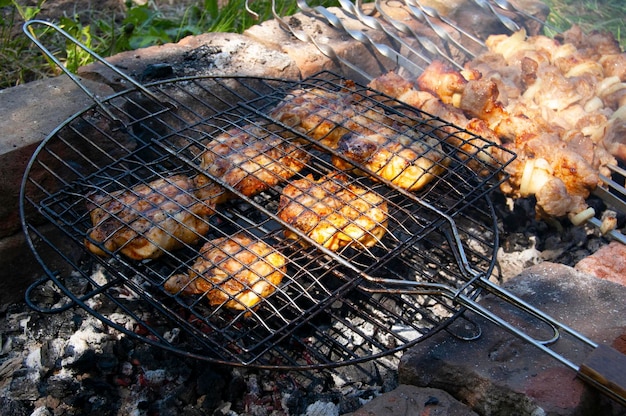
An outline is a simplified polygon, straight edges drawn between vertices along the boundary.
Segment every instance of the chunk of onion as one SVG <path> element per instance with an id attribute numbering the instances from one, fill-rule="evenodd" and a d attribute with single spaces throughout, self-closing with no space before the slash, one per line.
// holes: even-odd
<path id="1" fill-rule="evenodd" d="M 584 111 L 588 113 L 594 112 L 604 107 L 604 104 L 601 98 L 600 98 L 596 96 L 586 102 L 584 106 Z"/>
<path id="2" fill-rule="evenodd" d="M 590 74 L 595 76 L 599 78 L 603 78 L 603 68 L 598 62 L 592 61 L 585 61 L 571 68 L 565 75 L 567 78 L 579 76 L 586 74 Z"/>
<path id="3" fill-rule="evenodd" d="M 617 216 L 616 212 L 611 210 L 606 210 L 603 214 L 601 219 L 600 232 L 604 235 L 617 228 Z"/>
<path id="4" fill-rule="evenodd" d="M 601 96 L 604 95 L 604 91 L 612 85 L 620 82 L 620 78 L 617 76 L 612 76 L 602 79 L 596 86 L 596 90 L 597 94 Z"/>
<path id="5" fill-rule="evenodd" d="M 526 162 L 520 183 L 520 195 L 524 197 L 535 194 L 548 182 L 553 178 L 551 165 L 543 158 L 538 158 Z"/>
<path id="6" fill-rule="evenodd" d="M 610 120 L 613 120 L 617 119 L 626 121 L 626 106 L 622 106 L 619 108 L 611 115 Z"/>
<path id="7" fill-rule="evenodd" d="M 570 220 L 573 225 L 576 226 L 583 224 L 595 215 L 595 210 L 590 207 L 574 215 L 570 215 Z"/>
<path id="8" fill-rule="evenodd" d="M 460 93 L 453 93 L 452 98 L 452 102 L 451 102 L 454 107 L 459 108 L 461 103 L 462 94 Z"/>
<path id="9" fill-rule="evenodd" d="M 527 161 L 524 167 L 523 173 L 521 178 L 520 189 L 520 193 L 522 197 L 529 196 L 530 183 L 532 179 L 532 175 L 534 168 L 535 160 L 533 159 Z"/>

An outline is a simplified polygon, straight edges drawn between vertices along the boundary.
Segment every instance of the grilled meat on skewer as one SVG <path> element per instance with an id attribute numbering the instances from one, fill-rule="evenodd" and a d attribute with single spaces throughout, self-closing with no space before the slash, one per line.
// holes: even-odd
<path id="1" fill-rule="evenodd" d="M 573 216 L 587 209 L 585 200 L 600 182 L 600 175 L 610 176 L 609 165 L 617 165 L 613 155 L 618 156 L 625 147 L 619 132 L 626 130 L 626 73 L 616 68 L 616 63 L 626 62 L 626 56 L 612 38 L 598 34 L 583 36 L 576 27 L 564 33 L 561 41 L 542 36 L 526 37 L 523 30 L 508 37 L 504 35 L 492 36 L 487 41 L 488 51 L 467 63 L 462 72 L 436 61 L 427 68 L 414 83 L 389 73 L 374 80 L 370 86 L 504 146 L 517 154 L 517 159 L 505 168 L 511 178 L 501 186 L 505 194 L 515 197 L 536 196 L 538 215 L 548 217 Z"/>

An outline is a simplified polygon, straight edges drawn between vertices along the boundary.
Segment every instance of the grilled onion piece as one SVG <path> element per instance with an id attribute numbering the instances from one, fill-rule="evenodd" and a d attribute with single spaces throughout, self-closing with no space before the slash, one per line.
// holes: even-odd
<path id="1" fill-rule="evenodd" d="M 207 242 L 200 250 L 200 255 L 186 274 L 174 275 L 165 282 L 165 289 L 169 292 L 175 294 L 181 293 L 186 295 L 205 294 L 210 304 L 214 306 L 221 305 L 237 310 L 244 310 L 257 304 L 261 299 L 270 295 L 280 283 L 286 271 L 286 257 L 264 242 L 253 238 L 243 233 L 239 233 L 232 236 L 219 238 Z"/>
<path id="2" fill-rule="evenodd" d="M 181 247 L 185 244 L 194 244 L 210 229 L 206 218 L 214 212 L 210 204 L 200 202 L 195 195 L 197 185 L 194 180 L 184 175 L 175 175 L 170 177 L 162 178 L 105 196 L 99 194 L 93 198 L 94 208 L 89 212 L 93 227 L 89 230 L 85 245 L 94 254 L 105 256 L 109 252 L 119 252 L 134 260 L 152 259 L 160 256 L 166 251 L 170 251 Z M 215 195 L 204 186 L 205 192 Z"/>
<path id="3" fill-rule="evenodd" d="M 268 131 L 256 126 L 247 126 L 243 128 L 233 128 L 218 136 L 214 140 L 207 144 L 204 152 L 201 156 L 201 168 L 206 172 L 221 179 L 246 196 L 251 196 L 268 189 L 290 178 L 304 167 L 309 159 L 309 154 L 299 145 L 272 134 Z"/>
<path id="4" fill-rule="evenodd" d="M 401 134 L 387 128 L 385 132 L 369 134 L 348 133 L 341 138 L 338 143 L 338 152 L 349 159 L 362 165 L 370 171 L 400 187 L 412 191 L 417 191 L 443 173 L 449 161 L 442 149 L 438 140 L 425 134 L 421 134 L 413 130 L 408 130 Z M 352 165 L 339 157 L 333 155 L 332 164 L 339 169 L 344 170 L 352 169 Z M 356 174 L 367 174 L 357 169 Z"/>
<path id="5" fill-rule="evenodd" d="M 300 230 L 317 243 L 331 250 L 335 251 L 349 244 L 357 248 L 372 247 L 382 238 L 386 231 L 388 212 L 387 204 L 379 194 L 349 183 L 346 175 L 335 172 L 315 181 L 311 175 L 299 180 L 293 181 L 285 187 L 281 196 L 278 211 L 279 218 Z M 287 238 L 299 240 L 298 234 L 287 229 L 283 232 Z M 307 245 L 306 241 L 300 240 L 303 245 Z"/>

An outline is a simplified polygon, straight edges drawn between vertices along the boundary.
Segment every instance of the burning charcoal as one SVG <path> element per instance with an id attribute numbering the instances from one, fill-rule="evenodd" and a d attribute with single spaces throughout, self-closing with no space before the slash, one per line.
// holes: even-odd
<path id="1" fill-rule="evenodd" d="M 63 398 L 70 394 L 76 394 L 80 388 L 80 384 L 76 380 L 76 379 L 68 375 L 52 375 L 47 381 L 45 387 L 45 393 L 49 396 L 56 398 Z"/>
<path id="2" fill-rule="evenodd" d="M 57 338 L 49 339 L 42 345 L 41 352 L 41 360 L 42 366 L 49 369 L 54 368 L 57 364 L 58 360 L 60 360 L 63 354 L 64 344 L 64 340 Z"/>
<path id="3" fill-rule="evenodd" d="M 357 410 L 363 405 L 360 398 L 356 396 L 348 396 L 343 398 L 339 404 L 339 413 L 342 414 L 355 412 Z"/>
<path id="4" fill-rule="evenodd" d="M 141 77 L 142 81 L 146 81 L 159 79 L 171 77 L 175 74 L 172 66 L 168 64 L 163 63 L 149 64 L 143 72 Z"/>
<path id="5" fill-rule="evenodd" d="M 289 414 L 304 414 L 305 411 L 308 404 L 306 394 L 299 390 L 290 393 L 286 400 L 286 404 L 289 410 Z"/>
<path id="6" fill-rule="evenodd" d="M 211 369 L 207 369 L 199 375 L 196 384 L 196 388 L 198 395 L 205 396 L 203 407 L 209 410 L 212 410 L 218 407 L 222 400 L 227 381 L 223 374 L 218 373 Z"/>
<path id="7" fill-rule="evenodd" d="M 164 369 L 157 369 L 155 370 L 148 370 L 143 373 L 143 378 L 147 386 L 153 387 L 157 387 L 162 385 L 166 380 L 166 374 Z"/>
<path id="8" fill-rule="evenodd" d="M 30 407 L 18 401 L 12 400 L 6 397 L 0 397 L 0 408 L 4 414 L 10 415 L 21 416 L 31 415 L 32 416 L 47 416 L 49 415 L 42 412 L 46 410 L 45 406 L 38 408 L 33 411 L 29 409 Z"/>
<path id="9" fill-rule="evenodd" d="M 112 374 L 117 367 L 119 362 L 116 356 L 112 354 L 102 354 L 97 358 L 96 365 L 101 372 L 106 375 Z"/>
<path id="10" fill-rule="evenodd" d="M 230 383 L 229 390 L 228 388 L 229 393 L 228 400 L 234 402 L 239 399 L 243 396 L 246 389 L 246 383 L 243 376 L 237 371 L 233 371 L 233 377 Z"/>
<path id="11" fill-rule="evenodd" d="M 28 400 L 35 401 L 39 396 L 38 388 L 40 380 L 40 374 L 39 370 L 28 368 L 21 368 L 13 373 L 10 386 L 13 398 L 17 400 Z"/>
<path id="12" fill-rule="evenodd" d="M 213 415 L 214 416 L 230 416 L 232 415 L 231 408 L 232 404 L 229 402 L 224 402 L 214 410 Z"/>

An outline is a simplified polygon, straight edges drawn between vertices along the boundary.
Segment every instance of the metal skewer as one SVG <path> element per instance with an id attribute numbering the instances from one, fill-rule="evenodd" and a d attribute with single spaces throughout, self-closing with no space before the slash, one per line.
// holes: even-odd
<path id="1" fill-rule="evenodd" d="M 356 40 L 377 50 L 381 55 L 386 57 L 397 63 L 397 65 L 406 69 L 413 74 L 418 74 L 422 71 L 421 67 L 389 46 L 375 41 L 368 35 L 361 31 L 348 28 L 343 23 L 338 17 L 322 6 L 317 6 L 313 8 L 308 5 L 305 0 L 297 0 L 297 4 L 303 11 L 311 13 L 316 13 L 320 15 L 332 26 L 346 33 Z"/>
<path id="2" fill-rule="evenodd" d="M 441 26 L 433 22 L 425 13 L 421 8 L 418 2 L 414 0 L 405 0 L 405 3 L 410 11 L 417 20 L 427 25 L 435 32 L 435 34 L 443 40 L 453 45 L 468 57 L 473 58 L 476 56 L 468 49 L 459 41 L 455 39 Z"/>
<path id="3" fill-rule="evenodd" d="M 438 10 L 432 7 L 423 5 L 416 0 L 415 1 L 419 6 L 422 11 L 427 15 L 431 17 L 439 20 L 451 27 L 477 44 L 482 47 L 485 46 L 484 42 L 463 29 L 454 22 L 439 13 Z"/>
<path id="4" fill-rule="evenodd" d="M 435 57 L 442 57 L 451 64 L 459 69 L 462 69 L 462 65 L 457 62 L 446 53 L 439 48 L 432 40 L 418 34 L 408 25 L 400 21 L 389 16 L 382 6 L 381 0 L 375 0 L 375 6 L 377 11 L 387 23 L 393 26 L 397 31 L 414 39 L 425 49 Z M 431 60 L 429 57 L 429 63 Z"/>
<path id="5" fill-rule="evenodd" d="M 473 0 L 476 4 L 485 10 L 489 11 L 508 29 L 512 32 L 515 32 L 521 29 L 520 28 L 519 25 L 511 19 L 501 14 L 496 11 L 488 0 Z"/>
<path id="6" fill-rule="evenodd" d="M 368 27 L 384 32 L 398 43 L 402 45 L 426 64 L 437 58 L 445 60 L 458 69 L 462 69 L 463 62 L 459 62 L 435 44 L 432 40 L 418 34 L 408 24 L 393 18 L 386 12 L 381 0 L 375 0 L 375 8 L 380 17 L 375 17 L 364 12 L 360 0 L 353 3 L 347 0 L 340 0 L 341 8 Z M 404 0 L 405 5 L 410 16 L 434 31 L 443 42 L 457 48 L 471 59 L 475 55 L 441 25 L 436 20 L 452 28 L 460 37 L 464 37 L 476 44 L 484 47 L 484 42 L 468 33 L 448 18 L 443 16 L 434 8 L 422 5 L 418 0 Z M 323 7 L 310 7 L 305 0 L 298 0 L 299 7 L 306 12 L 319 14 L 334 27 L 367 45 L 373 46 L 377 52 L 394 61 L 414 75 L 421 73 L 421 66 L 402 55 L 400 51 L 386 45 L 375 42 L 371 37 L 360 31 L 347 28 L 342 20 Z M 542 20 L 518 8 L 506 0 L 473 0 L 478 6 L 492 14 L 509 30 L 516 31 L 520 29 L 519 25 L 509 18 L 496 11 L 494 6 L 533 19 L 551 30 L 558 31 Z M 623 185 L 605 176 L 601 176 L 601 184 L 593 193 L 610 206 L 621 212 L 626 212 L 626 190 Z M 296 33 L 289 28 L 295 36 L 304 41 L 311 42 L 326 55 L 343 63 L 358 73 L 365 75 L 358 65 L 353 64 L 337 56 L 330 46 L 320 44 L 306 34 Z M 616 230 L 606 231 L 607 237 L 626 244 L 626 236 Z M 427 56 L 409 45 L 402 35 L 413 39 L 432 56 Z M 626 177 L 626 170 L 614 165 L 606 165 L 613 173 Z M 603 221 L 593 217 L 589 222 L 600 230 Z M 366 79 L 373 79 L 372 75 L 367 74 Z M 384 25 L 380 20 L 385 21 L 389 26 Z M 397 32 L 392 32 L 390 25 Z M 287 27 L 286 22 L 281 23 Z"/>

